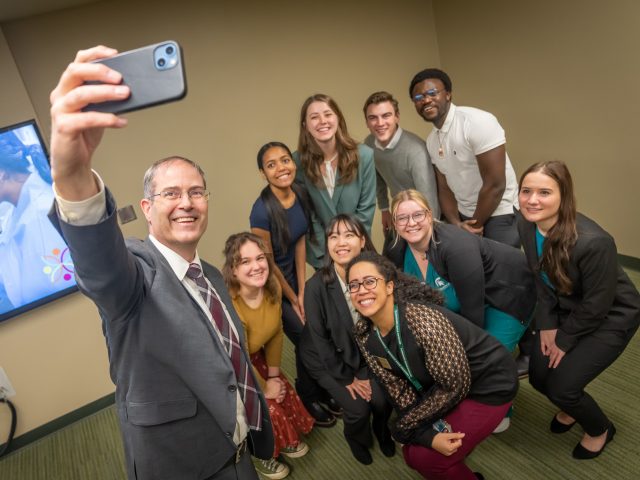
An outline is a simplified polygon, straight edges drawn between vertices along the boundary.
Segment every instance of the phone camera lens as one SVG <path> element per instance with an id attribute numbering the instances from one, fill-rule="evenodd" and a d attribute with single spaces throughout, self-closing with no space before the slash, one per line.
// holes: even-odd
<path id="1" fill-rule="evenodd" d="M 165 51 L 166 51 L 167 54 L 170 55 L 174 53 L 174 47 L 172 46 L 168 46 Z"/>
<path id="2" fill-rule="evenodd" d="M 161 59 L 158 59 L 157 63 L 159 67 L 164 67 L 166 63 L 165 59 L 163 58 L 159 58 Z"/>

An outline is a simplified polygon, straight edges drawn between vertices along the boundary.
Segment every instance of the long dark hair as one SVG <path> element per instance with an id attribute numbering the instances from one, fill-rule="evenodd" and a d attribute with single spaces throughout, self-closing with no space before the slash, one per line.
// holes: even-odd
<path id="1" fill-rule="evenodd" d="M 323 162 L 324 156 L 313 137 L 306 128 L 306 117 L 309 106 L 314 102 L 325 102 L 338 118 L 338 124 L 335 136 L 338 156 L 337 169 L 340 174 L 339 184 L 347 184 L 353 181 L 357 176 L 359 159 L 358 144 L 349 134 L 344 116 L 333 98 L 325 94 L 314 94 L 306 99 L 301 108 L 300 116 L 298 149 L 302 166 L 305 174 L 313 184 L 319 187 L 324 187 L 320 166 Z"/>
<path id="2" fill-rule="evenodd" d="M 394 289 L 393 293 L 395 302 L 403 308 L 406 304 L 411 302 L 422 303 L 429 303 L 442 305 L 443 301 L 441 294 L 416 278 L 398 270 L 392 262 L 385 257 L 373 251 L 364 251 L 349 263 L 346 269 L 347 283 L 349 280 L 349 273 L 351 268 L 358 263 L 365 262 L 373 264 L 386 282 L 394 281 Z"/>
<path id="3" fill-rule="evenodd" d="M 371 252 L 376 253 L 376 250 L 365 226 L 354 216 L 342 213 L 337 215 L 330 220 L 325 230 L 325 250 L 323 262 L 321 269 L 323 281 L 327 284 L 331 282 L 335 279 L 335 271 L 333 267 L 333 261 L 328 250 L 328 238 L 337 226 L 342 223 L 348 231 L 353 233 L 360 238 L 364 238 L 365 242 L 362 252 Z"/>
<path id="4" fill-rule="evenodd" d="M 528 174 L 539 172 L 551 178 L 558 184 L 560 196 L 560 203 L 557 222 L 549 230 L 545 238 L 542 255 L 538 268 L 546 273 L 550 280 L 560 293 L 570 294 L 573 286 L 568 274 L 568 269 L 570 254 L 577 240 L 576 213 L 576 202 L 572 178 L 565 163 L 558 161 L 539 162 L 531 166 L 521 175 L 519 185 L 521 190 L 524 179 Z"/>
<path id="5" fill-rule="evenodd" d="M 291 239 L 286 211 L 271 189 L 269 184 L 260 192 L 260 197 L 264 204 L 270 221 L 271 235 L 280 247 L 282 254 L 286 254 L 288 249 L 288 245 Z M 295 182 L 290 186 L 301 206 L 309 227 L 308 232 L 312 241 L 315 241 L 312 217 L 314 210 L 313 204 L 305 187 Z M 288 146 L 281 142 L 275 141 L 271 141 L 262 146 L 258 152 L 257 157 L 257 165 L 260 171 L 264 171 L 263 161 L 264 156 L 269 149 L 276 147 L 283 148 L 292 159 L 292 154 Z"/>

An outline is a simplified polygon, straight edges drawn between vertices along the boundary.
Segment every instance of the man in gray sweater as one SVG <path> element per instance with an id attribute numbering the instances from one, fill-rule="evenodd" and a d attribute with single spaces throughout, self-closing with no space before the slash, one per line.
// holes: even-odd
<path id="1" fill-rule="evenodd" d="M 366 122 L 371 134 L 365 140 L 365 144 L 374 149 L 374 157 L 377 175 L 377 200 L 382 216 L 382 224 L 385 235 L 393 229 L 393 223 L 389 209 L 388 190 L 392 197 L 400 191 L 411 188 L 419 191 L 424 195 L 432 209 L 434 218 L 440 218 L 440 211 L 434 170 L 426 148 L 425 142 L 415 134 L 400 128 L 398 102 L 390 93 L 382 91 L 371 94 L 365 102 L 363 110 Z"/>

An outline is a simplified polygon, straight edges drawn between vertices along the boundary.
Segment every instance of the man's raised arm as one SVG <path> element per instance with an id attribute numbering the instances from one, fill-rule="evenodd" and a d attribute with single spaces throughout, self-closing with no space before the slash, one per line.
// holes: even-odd
<path id="1" fill-rule="evenodd" d="M 99 188 L 91 169 L 91 161 L 93 153 L 99 144 L 105 128 L 120 128 L 126 126 L 128 120 L 113 114 L 89 111 L 85 112 L 81 111 L 87 104 L 126 99 L 130 94 L 129 88 L 120 84 L 122 75 L 102 64 L 90 63 L 94 60 L 115 55 L 118 51 L 104 46 L 99 46 L 77 52 L 75 60 L 64 71 L 57 85 L 50 95 L 52 125 L 51 148 L 51 168 L 57 194 L 66 200 L 73 201 L 81 201 L 98 194 Z M 84 84 L 89 81 L 101 82 L 101 84 Z"/>

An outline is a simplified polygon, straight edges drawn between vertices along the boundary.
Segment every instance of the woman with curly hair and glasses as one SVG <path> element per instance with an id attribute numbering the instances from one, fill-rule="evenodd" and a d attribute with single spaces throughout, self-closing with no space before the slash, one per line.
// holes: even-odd
<path id="1" fill-rule="evenodd" d="M 350 262 L 347 268 L 348 289 L 354 306 L 361 316 L 355 327 L 355 338 L 373 377 L 385 390 L 398 416 L 392 430 L 395 439 L 404 444 L 403 451 L 406 463 L 428 479 L 468 480 L 484 477 L 478 473 L 474 474 L 464 463 L 465 457 L 494 430 L 510 407 L 519 386 L 515 363 L 509 352 L 491 335 L 462 317 L 442 307 L 440 294 L 414 278 L 398 271 L 392 263 L 383 256 L 370 252 L 364 252 Z"/>

